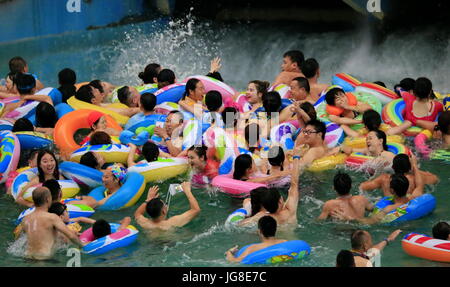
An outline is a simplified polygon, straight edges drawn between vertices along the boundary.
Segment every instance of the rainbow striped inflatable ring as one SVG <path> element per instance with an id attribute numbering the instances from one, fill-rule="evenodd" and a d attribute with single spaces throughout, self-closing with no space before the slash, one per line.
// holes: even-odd
<path id="1" fill-rule="evenodd" d="M 397 99 L 390 102 L 383 108 L 382 113 L 382 118 L 384 122 L 394 127 L 401 125 L 404 122 L 403 113 L 406 105 L 403 99 Z M 419 134 L 422 130 L 422 129 L 418 127 L 412 127 L 403 132 L 407 136 L 415 136 Z"/>
<path id="2" fill-rule="evenodd" d="M 21 148 L 19 142 L 18 138 L 10 131 L 1 131 L 0 134 L 0 183 L 5 183 L 9 176 L 10 172 L 15 171 L 17 167 L 19 161 Z"/>
<path id="3" fill-rule="evenodd" d="M 135 227 L 131 225 L 124 229 L 119 231 L 117 231 L 121 224 L 115 223 L 110 223 L 111 230 L 111 234 L 101 238 L 95 240 L 93 235 L 92 228 L 90 228 L 83 232 L 80 237 L 81 242 L 88 243 L 83 247 L 83 251 L 87 254 L 94 255 L 100 255 L 108 252 L 114 249 L 128 246 L 136 241 L 138 236 L 139 231 Z"/>
<path id="4" fill-rule="evenodd" d="M 416 257 L 433 261 L 442 262 L 450 262 L 450 241 L 442 240 L 433 238 L 423 234 L 413 233 L 409 233 L 403 238 L 402 243 L 402 248 L 408 255 Z"/>
<path id="5" fill-rule="evenodd" d="M 193 78 L 200 80 L 203 84 L 205 88 L 206 93 L 212 90 L 215 90 L 221 93 L 223 99 L 227 98 L 231 98 L 232 99 L 236 93 L 237 93 L 235 89 L 225 83 L 218 80 L 214 78 L 207 76 L 200 75 L 197 75 L 186 78 L 183 83 L 187 83 L 187 81 Z"/>
<path id="6" fill-rule="evenodd" d="M 374 157 L 365 155 L 361 153 L 352 153 L 347 159 L 345 162 L 348 167 L 353 168 L 358 168 L 368 161 L 374 159 Z M 409 148 L 404 145 L 400 143 L 392 142 L 388 143 L 387 142 L 388 150 L 389 151 L 397 155 L 398 154 L 409 154 L 410 152 Z"/>
<path id="7" fill-rule="evenodd" d="M 359 91 L 372 94 L 378 98 L 381 102 L 384 105 L 392 101 L 393 100 L 400 98 L 399 97 L 395 92 L 384 87 L 376 84 L 374 83 L 363 83 L 361 84 L 355 88 L 355 91 Z"/>
<path id="8" fill-rule="evenodd" d="M 332 77 L 332 85 L 337 85 L 341 87 L 342 87 L 345 92 L 352 92 L 356 89 L 354 88 L 362 83 L 361 82 L 348 74 L 344 73 L 340 73 L 335 75 Z"/>

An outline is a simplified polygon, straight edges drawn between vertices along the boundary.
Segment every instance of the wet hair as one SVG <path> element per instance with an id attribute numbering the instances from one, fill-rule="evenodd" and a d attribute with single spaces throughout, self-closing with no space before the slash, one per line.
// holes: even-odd
<path id="1" fill-rule="evenodd" d="M 353 253 L 351 251 L 347 250 L 341 250 L 338 254 L 336 260 L 336 267 L 356 267 Z"/>
<path id="2" fill-rule="evenodd" d="M 397 197 L 402 197 L 406 196 L 409 186 L 409 182 L 407 178 L 402 174 L 392 174 L 391 177 L 390 184 L 390 188 L 393 189 L 394 193 Z"/>
<path id="3" fill-rule="evenodd" d="M 386 86 L 384 82 L 380 81 L 374 81 L 376 82 L 372 82 L 375 84 L 383 87 L 386 88 Z"/>
<path id="4" fill-rule="evenodd" d="M 221 93 L 215 90 L 214 90 L 207 92 L 205 96 L 205 104 L 209 111 L 214 112 L 218 111 L 219 109 L 222 105 L 222 97 Z"/>
<path id="5" fill-rule="evenodd" d="M 258 188 L 251 190 L 250 193 L 251 209 L 252 213 L 251 216 L 253 216 L 257 214 L 261 209 L 261 195 L 266 192 L 267 192 L 268 188 L 266 187 L 258 187 Z"/>
<path id="6" fill-rule="evenodd" d="M 254 81 L 250 81 L 249 84 L 254 84 L 256 88 L 257 92 L 258 93 L 265 94 L 270 86 L 270 83 L 266 81 L 252 80 Z"/>
<path id="7" fill-rule="evenodd" d="M 335 104 L 336 96 L 337 96 L 339 92 L 341 92 L 345 94 L 344 90 L 338 87 L 336 87 L 331 89 L 326 93 L 325 98 L 326 102 L 328 105 L 335 106 Z"/>
<path id="8" fill-rule="evenodd" d="M 317 118 L 317 114 L 315 109 L 313 105 L 309 102 L 302 102 L 304 103 L 300 104 L 300 108 L 305 111 L 305 112 L 310 118 L 310 120 L 316 120 Z"/>
<path id="9" fill-rule="evenodd" d="M 62 96 L 62 100 L 65 104 L 69 98 L 75 95 L 77 90 L 75 86 L 77 78 L 76 75 L 75 71 L 69 68 L 65 68 L 58 73 L 58 80 L 60 87 L 57 89 L 61 92 Z"/>
<path id="10" fill-rule="evenodd" d="M 16 121 L 13 126 L 12 131 L 13 132 L 32 132 L 34 131 L 34 127 L 30 120 L 29 120 L 25 118 L 21 118 L 17 120 Z"/>
<path id="11" fill-rule="evenodd" d="M 157 101 L 156 96 L 152 93 L 143 93 L 140 98 L 140 103 L 143 108 L 145 111 L 149 112 L 153 111 L 157 103 Z"/>
<path id="12" fill-rule="evenodd" d="M 253 153 L 258 147 L 258 142 L 260 138 L 260 132 L 261 134 L 260 126 L 256 123 L 250 123 L 245 127 L 244 132 L 244 137 L 246 142 L 248 146 L 248 150 Z"/>
<path id="13" fill-rule="evenodd" d="M 14 83 L 18 91 L 21 95 L 31 94 L 33 90 L 36 86 L 36 80 L 31 74 L 25 73 L 17 73 L 15 77 L 14 78 Z"/>
<path id="14" fill-rule="evenodd" d="M 305 128 L 306 126 L 310 126 L 314 127 L 315 131 L 322 134 L 322 140 L 326 139 L 325 138 L 326 130 L 326 126 L 323 122 L 316 119 L 312 120 L 310 120 L 310 121 L 306 123 Z"/>
<path id="15" fill-rule="evenodd" d="M 417 79 L 414 86 L 414 95 L 419 98 L 422 99 L 424 99 L 429 98 L 432 91 L 432 83 L 429 79 L 424 77 L 421 77 Z"/>
<path id="16" fill-rule="evenodd" d="M 295 81 L 298 83 L 299 88 L 304 88 L 306 92 L 310 93 L 310 85 L 308 79 L 304 77 L 297 77 L 292 80 Z"/>
<path id="17" fill-rule="evenodd" d="M 362 249 L 364 244 L 368 237 L 367 232 L 363 230 L 355 230 L 351 235 L 351 245 L 352 249 L 356 250 L 360 250 Z"/>
<path id="18" fill-rule="evenodd" d="M 277 227 L 277 223 L 275 219 L 271 216 L 266 215 L 266 216 L 261 217 L 258 221 L 258 228 L 262 234 L 265 238 L 274 237 L 276 233 Z"/>
<path id="19" fill-rule="evenodd" d="M 27 64 L 25 60 L 21 57 L 18 56 L 11 58 L 9 62 L 9 68 L 10 72 L 17 73 L 23 73 Z"/>
<path id="20" fill-rule="evenodd" d="M 100 80 L 96 79 L 97 80 L 91 80 L 93 81 L 89 82 L 89 86 L 90 85 L 95 88 L 99 90 L 102 93 L 104 93 L 104 90 Z"/>
<path id="21" fill-rule="evenodd" d="M 300 69 L 302 65 L 305 59 L 304 60 L 304 55 L 301 51 L 297 50 L 292 50 L 288 51 L 283 54 L 283 58 L 288 57 L 290 58 L 293 63 L 297 63 L 297 64 Z"/>
<path id="22" fill-rule="evenodd" d="M 46 202 L 47 198 L 51 197 L 50 191 L 45 187 L 38 187 L 33 191 L 32 196 L 33 202 L 36 208 L 44 205 Z"/>
<path id="23" fill-rule="evenodd" d="M 399 154 L 394 157 L 392 167 L 394 171 L 395 174 L 403 174 L 408 173 L 411 169 L 411 164 L 409 158 L 406 154 Z"/>
<path id="24" fill-rule="evenodd" d="M 233 107 L 226 107 L 223 111 L 221 115 L 225 126 L 225 128 L 231 128 L 236 126 L 238 121 L 238 117 L 239 115 L 237 109 Z"/>
<path id="25" fill-rule="evenodd" d="M 414 79 L 410 78 L 405 78 L 401 80 L 399 84 L 395 85 L 394 87 L 395 91 L 398 87 L 406 91 L 409 91 L 414 89 L 415 83 L 416 81 Z"/>
<path id="26" fill-rule="evenodd" d="M 250 155 L 246 154 L 242 154 L 238 156 L 237 156 L 235 160 L 234 165 L 233 179 L 237 180 L 241 180 L 242 178 L 246 173 L 247 169 L 251 168 L 253 163 L 252 158 Z"/>
<path id="27" fill-rule="evenodd" d="M 59 183 L 56 179 L 52 179 L 45 181 L 42 186 L 47 187 L 50 191 L 52 199 L 52 201 L 55 201 L 60 200 L 60 199 L 62 195 L 61 187 Z"/>
<path id="28" fill-rule="evenodd" d="M 142 153 L 144 157 L 147 162 L 153 162 L 158 160 L 159 154 L 159 150 L 158 146 L 154 143 L 150 142 L 146 142 L 143 146 L 142 151 Z"/>
<path id="29" fill-rule="evenodd" d="M 191 91 L 195 91 L 197 84 L 197 83 L 201 81 L 195 78 L 192 78 L 188 80 L 185 87 L 185 93 L 183 95 L 183 100 L 187 97 L 189 97 L 189 92 Z"/>
<path id="30" fill-rule="evenodd" d="M 438 118 L 438 122 L 436 128 L 440 130 L 443 134 L 449 135 L 450 133 L 450 111 L 445 111 L 441 113 Z"/>
<path id="31" fill-rule="evenodd" d="M 88 152 L 81 156 L 80 160 L 80 164 L 90 167 L 96 170 L 99 164 L 93 152 Z"/>
<path id="32" fill-rule="evenodd" d="M 270 148 L 268 154 L 268 161 L 271 166 L 277 166 L 281 167 L 281 171 L 283 171 L 283 164 L 285 160 L 285 156 L 284 151 L 280 146 L 274 146 Z"/>
<path id="33" fill-rule="evenodd" d="M 304 74 L 307 79 L 313 78 L 317 73 L 319 69 L 319 64 L 316 59 L 312 58 L 308 58 L 310 59 L 305 60 L 302 65 L 301 68 L 302 73 Z"/>
<path id="34" fill-rule="evenodd" d="M 153 198 L 147 203 L 146 207 L 146 211 L 149 216 L 154 219 L 158 218 L 162 213 L 163 208 L 164 206 L 164 202 L 159 198 Z"/>
<path id="35" fill-rule="evenodd" d="M 383 150 L 388 151 L 387 140 L 386 134 L 382 131 L 378 129 L 372 131 L 370 132 L 375 132 L 376 135 L 378 139 L 382 139 L 383 143 Z"/>
<path id="36" fill-rule="evenodd" d="M 338 194 L 342 196 L 345 195 L 349 194 L 351 190 L 352 182 L 351 178 L 348 174 L 339 172 L 334 176 L 334 188 Z"/>
<path id="37" fill-rule="evenodd" d="M 263 94 L 262 99 L 264 109 L 268 116 L 268 117 L 272 117 L 272 113 L 278 113 L 280 109 L 282 104 L 281 97 L 279 93 L 275 91 L 270 91 L 272 92 L 267 92 Z"/>
<path id="38" fill-rule="evenodd" d="M 154 78 L 157 78 L 158 74 L 158 69 L 162 68 L 161 67 L 159 64 L 155 63 L 151 63 L 145 67 L 144 71 L 139 73 L 138 77 L 145 83 L 143 84 L 153 84 L 154 82 Z"/>
<path id="39" fill-rule="evenodd" d="M 198 146 L 192 145 L 188 150 L 188 151 L 192 151 L 196 153 L 199 158 L 203 158 L 204 161 L 208 160 L 207 159 L 207 147 L 203 145 L 202 146 Z"/>
<path id="40" fill-rule="evenodd" d="M 43 183 L 44 181 L 45 183 L 45 176 L 43 171 L 40 165 L 42 159 L 46 154 L 50 154 L 53 158 L 55 162 L 55 166 L 53 174 L 54 179 L 58 180 L 60 176 L 59 169 L 58 161 L 57 161 L 56 157 L 51 151 L 47 150 L 40 150 L 38 153 L 37 159 L 37 163 L 39 182 Z"/>
<path id="41" fill-rule="evenodd" d="M 371 109 L 364 112 L 363 115 L 362 119 L 364 124 L 369 131 L 371 131 L 378 130 L 382 122 L 380 114 L 376 111 Z"/>
<path id="42" fill-rule="evenodd" d="M 268 212 L 273 214 L 273 213 L 277 212 L 277 211 L 279 207 L 279 201 L 281 197 L 280 193 L 279 192 L 276 188 L 270 188 L 267 190 L 268 191 L 261 194 L 261 204 Z"/>
<path id="43" fill-rule="evenodd" d="M 76 93 L 75 96 L 76 99 L 87 103 L 92 103 L 92 99 L 94 98 L 93 89 L 94 88 L 90 85 L 88 84 L 80 87 Z"/>
<path id="44" fill-rule="evenodd" d="M 110 135 L 102 131 L 97 131 L 92 134 L 90 138 L 90 145 L 105 145 L 112 144 L 112 141 Z"/>
<path id="45" fill-rule="evenodd" d="M 95 239 L 98 239 L 106 236 L 111 234 L 111 227 L 109 223 L 106 220 L 102 219 L 98 219 L 100 220 L 96 220 L 92 227 L 92 232 L 94 236 Z"/>
<path id="46" fill-rule="evenodd" d="M 37 105 L 36 110 L 36 127 L 47 128 L 54 128 L 58 120 L 58 117 L 55 109 L 51 104 L 44 102 L 42 102 Z"/>
<path id="47" fill-rule="evenodd" d="M 175 83 L 175 78 L 176 80 L 175 74 L 172 70 L 168 69 L 164 69 L 160 71 L 161 72 L 157 75 L 158 85 L 158 89 L 160 89 L 164 87 Z"/>
<path id="48" fill-rule="evenodd" d="M 53 202 L 51 206 L 49 207 L 48 212 L 50 213 L 57 214 L 55 215 L 60 216 L 64 214 L 64 212 L 67 208 L 68 207 L 64 204 L 60 202 Z"/>
<path id="49" fill-rule="evenodd" d="M 125 105 L 129 106 L 131 98 L 131 92 L 129 87 L 128 86 L 124 86 L 117 91 L 117 95 L 120 102 L 121 103 Z"/>
<path id="50" fill-rule="evenodd" d="M 448 240 L 448 237 L 450 233 L 450 225 L 446 222 L 439 222 L 433 226 L 432 231 L 433 238 L 439 239 L 442 240 Z"/>

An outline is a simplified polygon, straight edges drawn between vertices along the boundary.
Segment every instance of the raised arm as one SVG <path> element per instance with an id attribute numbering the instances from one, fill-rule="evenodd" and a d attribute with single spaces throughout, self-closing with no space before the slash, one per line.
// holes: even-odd
<path id="1" fill-rule="evenodd" d="M 135 162 L 134 159 L 135 155 L 137 147 L 137 146 L 131 143 L 128 145 L 130 146 L 130 150 L 128 154 L 127 161 L 127 165 L 129 169 L 131 167 L 137 164 Z"/>
<path id="2" fill-rule="evenodd" d="M 288 197 L 285 203 L 285 207 L 291 212 L 289 213 L 295 213 L 296 215 L 299 199 L 299 187 L 298 183 L 299 179 L 299 174 L 300 166 L 299 161 L 300 149 L 298 148 L 297 147 L 294 151 L 293 169 L 291 179 L 291 184 L 288 193 Z"/>
<path id="3" fill-rule="evenodd" d="M 382 174 L 374 179 L 366 181 L 360 184 L 359 189 L 363 191 L 371 191 L 373 190 L 382 188 L 382 186 L 385 176 L 385 174 Z"/>
<path id="4" fill-rule="evenodd" d="M 178 227 L 182 227 L 188 223 L 199 214 L 201 210 L 199 205 L 197 201 L 193 195 L 191 191 L 191 186 L 190 182 L 183 182 L 182 184 L 183 190 L 188 200 L 190 205 L 190 209 L 182 214 L 175 216 L 172 217 L 168 219 L 168 223 L 172 226 Z"/>
<path id="5" fill-rule="evenodd" d="M 423 195 L 424 187 L 424 182 L 421 174 L 419 169 L 418 168 L 417 164 L 417 160 L 414 154 L 411 154 L 411 157 L 410 157 L 413 173 L 414 174 L 415 188 L 409 198 L 412 199 L 420 196 Z"/>
<path id="6" fill-rule="evenodd" d="M 145 218 L 144 215 L 146 208 L 148 202 L 154 198 L 156 198 L 159 196 L 158 191 L 159 191 L 159 187 L 157 186 L 152 186 L 148 191 L 147 197 L 144 203 L 141 204 L 135 212 L 134 215 L 135 219 L 139 224 L 139 220 L 143 218 Z"/>
<path id="7" fill-rule="evenodd" d="M 58 231 L 62 233 L 68 238 L 76 245 L 79 247 L 83 247 L 82 243 L 79 239 L 76 233 L 69 229 L 59 217 L 55 214 L 54 213 L 51 217 L 51 218 L 54 228 Z"/>

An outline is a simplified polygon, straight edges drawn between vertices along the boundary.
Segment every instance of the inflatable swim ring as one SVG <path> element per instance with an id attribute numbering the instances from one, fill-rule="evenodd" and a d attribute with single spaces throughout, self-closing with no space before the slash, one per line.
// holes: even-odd
<path id="1" fill-rule="evenodd" d="M 346 137 L 342 145 L 354 148 L 361 149 L 366 147 L 366 137 L 356 137 L 358 138 L 350 137 Z M 388 136 L 387 137 L 387 142 L 403 144 L 405 139 L 402 136 L 398 135 L 390 135 Z"/>
<path id="2" fill-rule="evenodd" d="M 251 190 L 255 189 L 259 187 L 267 187 L 266 184 L 237 180 L 233 179 L 231 175 L 220 175 L 215 177 L 214 177 L 211 183 L 214 187 L 218 188 L 221 191 L 234 197 L 245 197 L 249 195 Z"/>
<path id="3" fill-rule="evenodd" d="M 390 102 L 383 107 L 382 114 L 382 118 L 385 123 L 390 125 L 394 127 L 401 125 L 404 121 L 403 112 L 406 105 L 403 99 L 397 99 Z M 414 126 L 407 129 L 404 133 L 407 136 L 415 136 L 423 130 L 421 128 Z"/>
<path id="4" fill-rule="evenodd" d="M 352 153 L 347 159 L 345 163 L 348 167 L 353 168 L 359 168 L 365 163 L 370 160 L 374 159 L 374 157 L 362 154 L 363 153 Z M 405 145 L 398 143 L 391 143 L 387 142 L 388 150 L 396 155 L 399 154 L 405 154 L 409 155 L 410 154 L 410 150 Z"/>
<path id="5" fill-rule="evenodd" d="M 303 259 L 311 253 L 311 249 L 309 245 L 305 241 L 299 240 L 293 240 L 280 243 L 276 244 L 263 249 L 259 250 L 248 255 L 240 262 L 243 264 L 271 264 L 285 262 L 295 260 Z M 253 243 L 242 248 L 236 253 L 235 257 L 239 257 L 247 248 L 253 245 Z"/>
<path id="6" fill-rule="evenodd" d="M 268 91 L 275 91 L 279 93 L 282 99 L 290 99 L 291 97 L 290 88 L 288 85 L 284 84 L 280 84 L 270 87 Z"/>
<path id="7" fill-rule="evenodd" d="M 72 180 L 78 184 L 87 186 L 91 188 L 94 188 L 98 186 L 102 185 L 102 179 L 103 173 L 100 171 L 87 166 L 82 165 L 78 163 L 66 161 L 59 164 L 59 168 L 64 177 Z"/>
<path id="8" fill-rule="evenodd" d="M 141 174 L 145 179 L 146 183 L 151 182 L 158 181 L 162 181 L 167 179 L 172 178 L 185 173 L 188 169 L 188 161 L 184 158 L 170 158 L 166 159 L 160 158 L 157 161 L 148 163 L 139 163 L 129 168 L 128 167 L 128 172 L 135 172 Z"/>
<path id="9" fill-rule="evenodd" d="M 86 205 L 80 204 L 76 204 L 75 202 L 73 203 L 66 204 L 68 213 L 69 214 L 69 218 L 86 217 L 91 217 L 95 212 L 95 210 L 90 207 Z M 21 212 L 17 220 L 16 221 L 16 225 L 20 224 L 25 216 L 29 215 L 35 211 L 35 207 L 31 207 Z"/>
<path id="10" fill-rule="evenodd" d="M 177 103 L 182 99 L 183 95 L 185 92 L 185 83 L 176 83 L 171 85 L 170 85 L 163 88 L 159 90 L 154 93 L 157 99 L 157 105 L 159 105 L 165 102 L 170 102 Z"/>
<path id="11" fill-rule="evenodd" d="M 192 76 L 185 79 L 184 82 L 185 84 L 190 79 L 195 78 L 201 81 L 203 84 L 205 88 L 205 93 L 206 93 L 212 90 L 215 90 L 221 93 L 224 103 L 226 98 L 228 98 L 232 99 L 235 95 L 237 93 L 235 89 L 223 82 L 211 77 L 200 75 L 194 75 L 196 76 Z"/>
<path id="12" fill-rule="evenodd" d="M 11 172 L 16 170 L 19 161 L 21 148 L 18 138 L 10 131 L 0 131 L 0 183 L 5 183 L 9 176 Z"/>
<path id="13" fill-rule="evenodd" d="M 85 153 L 90 152 L 95 152 L 101 154 L 105 159 L 105 163 L 121 163 L 126 164 L 127 162 L 128 154 L 130 150 L 129 146 L 118 144 L 110 144 L 108 145 L 92 145 L 94 146 L 88 145 L 84 146 L 74 151 L 71 155 L 70 160 L 79 163 L 81 158 Z"/>
<path id="14" fill-rule="evenodd" d="M 106 108 L 95 105 L 81 101 L 72 96 L 72 97 L 67 100 L 67 102 L 70 106 L 76 110 L 82 110 L 80 109 L 98 111 L 107 115 L 110 115 L 115 121 L 121 125 L 125 125 L 129 119 L 129 117 L 125 116 L 113 111 Z M 127 106 L 120 104 L 121 109 L 122 108 L 128 108 Z M 119 104 L 115 104 L 113 105 L 117 105 Z M 113 106 L 116 107 L 117 109 L 117 106 Z"/>
<path id="15" fill-rule="evenodd" d="M 341 87 L 346 92 L 352 92 L 356 89 L 354 88 L 362 83 L 361 82 L 348 74 L 342 73 L 341 73 L 334 75 L 332 78 L 332 85 L 337 85 Z"/>
<path id="16" fill-rule="evenodd" d="M 376 84 L 374 83 L 362 83 L 355 88 L 355 91 L 359 92 L 368 93 L 372 94 L 379 99 L 382 104 L 385 105 L 393 100 L 398 99 L 399 97 L 395 92 L 384 87 Z"/>
<path id="17" fill-rule="evenodd" d="M 111 234 L 107 236 L 94 240 L 94 236 L 91 228 L 88 229 L 81 234 L 80 237 L 81 242 L 88 243 L 83 247 L 83 251 L 88 254 L 93 255 L 100 255 L 108 252 L 117 248 L 125 247 L 133 243 L 137 240 L 138 234 L 139 232 L 134 226 L 130 225 L 126 228 L 122 230 L 118 231 L 120 224 L 116 223 L 110 223 L 111 230 Z"/>
<path id="18" fill-rule="evenodd" d="M 41 132 L 16 132 L 15 134 L 17 137 L 20 143 L 20 145 L 23 150 L 32 149 L 40 149 L 49 147 L 54 144 L 53 143 L 53 137 Z"/>
<path id="19" fill-rule="evenodd" d="M 403 238 L 402 243 L 402 248 L 408 255 L 416 257 L 433 261 L 442 262 L 450 262 L 450 241 L 437 239 L 422 234 L 414 233 L 409 233 Z"/>

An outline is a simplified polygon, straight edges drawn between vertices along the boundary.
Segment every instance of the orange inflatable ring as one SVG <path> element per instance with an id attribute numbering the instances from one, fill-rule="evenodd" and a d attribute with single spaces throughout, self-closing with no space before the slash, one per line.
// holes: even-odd
<path id="1" fill-rule="evenodd" d="M 336 106 L 327 105 L 326 107 L 326 111 L 329 115 L 333 115 L 340 116 L 344 111 L 345 110 Z M 357 100 L 355 96 L 351 93 L 349 92 L 345 94 L 347 98 L 349 106 L 356 106 L 357 104 Z"/>
<path id="2" fill-rule="evenodd" d="M 76 143 L 73 136 L 78 129 L 86 128 L 90 128 L 88 122 L 88 116 L 94 110 L 83 109 L 79 109 L 71 112 L 63 116 L 57 123 L 54 130 L 54 139 L 55 143 L 59 148 L 63 152 L 71 153 L 81 147 L 80 145 Z M 109 127 L 117 130 L 122 132 L 122 129 L 118 123 L 109 115 L 105 115 L 108 128 Z"/>

